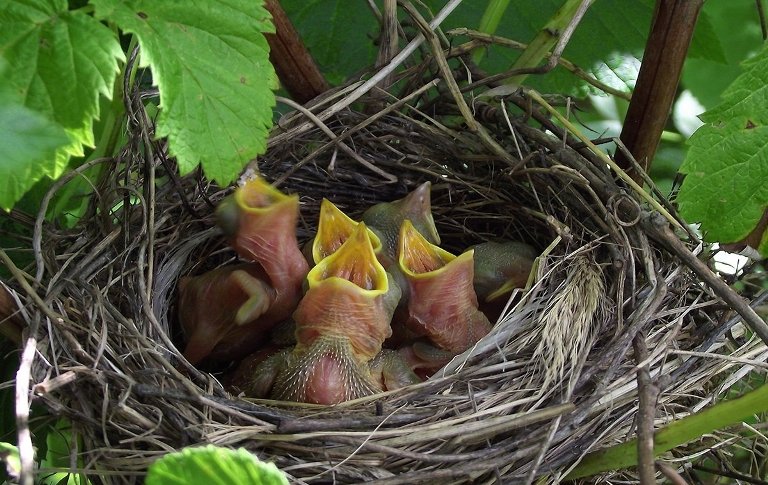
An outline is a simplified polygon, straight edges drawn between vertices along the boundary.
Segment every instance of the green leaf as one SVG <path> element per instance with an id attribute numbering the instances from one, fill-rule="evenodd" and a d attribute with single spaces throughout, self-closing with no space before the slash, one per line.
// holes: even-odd
<path id="1" fill-rule="evenodd" d="M 37 113 L 19 104 L 9 102 L 0 98 L 0 171 L 0 208 L 9 210 L 35 182 L 46 176 L 54 177 L 58 175 L 58 168 L 54 162 L 56 151 L 66 144 L 68 139 L 64 129 Z"/>
<path id="2" fill-rule="evenodd" d="M 273 89 L 277 88 L 277 78 L 268 58 L 269 48 L 262 32 L 274 32 L 268 13 L 257 0 L 205 0 L 197 2 L 138 0 L 92 0 L 97 17 L 115 22 L 122 30 L 137 35 L 141 48 L 140 66 L 151 66 L 154 82 L 160 89 L 161 107 L 156 135 L 168 137 L 170 154 L 176 156 L 182 173 L 190 172 L 201 162 L 208 177 L 224 184 L 233 180 L 247 162 L 266 149 L 266 138 L 272 123 L 272 108 L 275 103 Z"/>
<path id="3" fill-rule="evenodd" d="M 60 151 L 55 164 L 49 163 L 46 171 L 54 177 L 59 175 L 70 155 L 79 156 L 83 154 L 83 146 L 94 146 L 92 121 L 99 116 L 99 94 L 111 99 L 114 80 L 118 71 L 118 62 L 125 59 L 114 32 L 82 11 L 68 11 L 66 0 L 6 0 L 0 4 L 0 56 L 8 60 L 7 86 L 24 105 L 63 126 L 69 138 L 69 144 Z"/>
<path id="4" fill-rule="evenodd" d="M 0 458 L 5 464 L 7 475 L 14 480 L 18 480 L 21 470 L 21 465 L 18 447 L 10 443 L 4 442 L 0 442 Z"/>
<path id="5" fill-rule="evenodd" d="M 45 455 L 41 460 L 40 466 L 44 469 L 49 468 L 68 468 L 72 465 L 71 460 L 71 452 L 74 445 L 73 440 L 77 436 L 73 436 L 71 422 L 65 418 L 59 418 L 47 432 L 45 436 L 46 446 L 45 451 Z M 84 476 L 63 471 L 48 473 L 41 473 L 39 481 L 42 485 L 89 485 L 90 481 Z M 82 466 L 82 460 L 77 460 L 75 466 Z M 82 443 L 78 444 L 82 447 Z"/>
<path id="6" fill-rule="evenodd" d="M 265 463 L 258 460 L 255 456 L 244 449 L 233 450 L 209 445 L 204 447 L 186 448 L 179 452 L 171 453 L 158 460 L 150 466 L 146 479 L 146 485 L 193 485 L 197 484 L 214 485 L 287 485 L 288 481 L 282 472 L 272 463 Z"/>
<path id="7" fill-rule="evenodd" d="M 4 60 L 2 74 L 3 82 L 0 97 L 0 129 L 4 135 L 0 145 L 0 207 L 7 210 L 28 190 L 45 176 L 56 178 L 62 173 L 71 155 L 82 155 L 84 145 L 93 146 L 92 122 L 99 114 L 99 93 L 111 98 L 111 89 L 123 54 L 113 33 L 103 25 L 84 13 L 67 11 L 67 2 L 60 0 L 7 0 L 0 4 L 0 60 Z"/>
<path id="8" fill-rule="evenodd" d="M 768 47 L 757 56 L 743 64 L 744 71 L 723 94 L 723 103 L 700 117 L 706 123 L 696 131 L 689 141 L 690 148 L 680 171 L 687 174 L 677 199 L 682 215 L 691 222 L 700 222 L 707 238 L 712 241 L 731 242 L 741 240 L 755 227 L 768 203 L 768 186 L 765 182 L 768 178 L 768 100 Z"/>
<path id="9" fill-rule="evenodd" d="M 723 59 L 694 58 L 690 55 L 684 66 L 681 84 L 693 94 L 706 108 L 710 109 L 720 103 L 720 96 L 724 89 L 738 77 L 742 71 L 740 64 L 743 60 L 755 54 L 763 42 L 759 18 L 753 2 L 738 2 L 708 1 L 704 3 L 703 11 L 711 26 L 713 35 L 722 43 Z M 699 35 L 700 22 L 695 35 Z"/>
<path id="10" fill-rule="evenodd" d="M 359 70 L 371 67 L 376 60 L 376 48 L 373 41 L 378 34 L 378 23 L 366 2 L 343 0 L 282 0 L 281 4 L 326 78 L 332 83 L 339 84 Z"/>
<path id="11" fill-rule="evenodd" d="M 768 411 L 768 385 L 764 385 L 759 388 L 733 400 L 725 401 L 697 413 L 675 421 L 656 432 L 654 438 L 654 457 L 662 453 L 712 432 L 747 420 L 755 414 Z M 637 465 L 637 438 L 588 455 L 564 480 L 569 480 L 589 476 L 608 471 L 626 468 Z"/>

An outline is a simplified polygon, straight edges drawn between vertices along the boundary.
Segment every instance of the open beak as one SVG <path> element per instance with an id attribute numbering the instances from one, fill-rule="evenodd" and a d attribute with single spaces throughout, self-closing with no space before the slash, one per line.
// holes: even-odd
<path id="1" fill-rule="evenodd" d="M 430 242 L 415 227 L 410 220 L 405 220 L 401 226 L 398 244 L 398 263 L 401 271 L 409 277 L 418 278 L 420 274 L 433 272 L 438 270 L 457 257 Z"/>
<path id="2" fill-rule="evenodd" d="M 490 331 L 490 324 L 485 316 L 478 310 L 477 299 L 473 286 L 473 250 L 467 251 L 457 257 L 431 243 L 407 220 L 402 225 L 399 239 L 398 266 L 408 283 L 408 320 L 405 325 L 418 336 L 424 336 L 440 349 L 456 353 L 462 352 Z"/>
<path id="3" fill-rule="evenodd" d="M 353 220 L 327 199 L 323 199 L 321 203 L 319 220 L 317 233 L 312 244 L 312 255 L 314 263 L 318 263 L 338 250 L 342 245 L 354 232 L 359 223 Z M 368 237 L 370 238 L 374 253 L 378 254 L 381 250 L 381 242 L 377 235 L 367 228 Z"/>
<path id="4" fill-rule="evenodd" d="M 384 269 L 377 259 L 374 249 L 373 242 L 369 231 L 364 223 L 360 223 L 335 252 L 321 260 L 309 273 L 307 277 L 310 289 L 325 281 L 348 288 L 371 298 L 381 295 L 387 292 L 389 285 L 388 279 Z M 351 288 L 350 283 L 358 288 Z"/>
<path id="5" fill-rule="evenodd" d="M 382 241 L 386 264 L 396 261 L 396 256 L 398 244 L 398 236 L 401 225 L 406 219 L 411 220 L 414 227 L 430 242 L 438 245 L 440 241 L 431 211 L 430 190 L 431 184 L 426 181 L 402 199 L 391 202 L 377 204 L 366 210 L 362 217 L 364 222 L 374 230 Z"/>
<path id="6" fill-rule="evenodd" d="M 371 374 L 369 363 L 381 350 L 381 345 L 391 334 L 390 322 L 395 306 L 387 307 L 384 303 L 385 297 L 394 290 L 399 298 L 399 288 L 390 285 L 387 274 L 377 259 L 367 227 L 361 222 L 335 252 L 321 260 L 308 274 L 308 290 L 293 315 L 296 326 L 296 345 L 285 368 L 276 378 L 272 393 L 273 398 L 325 404 L 332 404 L 374 393 L 382 389 Z"/>
<path id="7" fill-rule="evenodd" d="M 299 210 L 299 200 L 297 195 L 285 195 L 260 177 L 256 177 L 237 189 L 219 204 L 216 211 L 217 221 L 232 246 L 242 258 L 262 262 L 266 260 L 281 260 L 277 253 L 284 251 L 286 240 L 294 239 Z"/>

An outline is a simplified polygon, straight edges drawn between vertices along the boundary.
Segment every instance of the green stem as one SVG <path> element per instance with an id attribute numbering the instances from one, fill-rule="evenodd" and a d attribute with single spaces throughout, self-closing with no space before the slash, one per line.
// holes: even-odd
<path id="1" fill-rule="evenodd" d="M 768 412 L 768 383 L 759 388 L 733 400 L 725 401 L 697 413 L 671 423 L 655 433 L 654 442 L 654 457 L 717 430 L 739 423 L 758 413 Z M 588 455 L 573 471 L 563 478 L 568 480 L 595 475 L 599 473 L 631 467 L 637 465 L 636 439 Z"/>
<path id="2" fill-rule="evenodd" d="M 511 0 L 490 0 L 488 5 L 481 19 L 478 30 L 483 33 L 494 34 Z M 473 52 L 472 59 L 475 64 L 479 64 L 485 53 L 485 48 L 479 48 Z"/>
<path id="3" fill-rule="evenodd" d="M 123 125 L 125 112 L 123 84 L 125 73 L 128 65 L 126 61 L 115 80 L 112 94 L 112 98 L 103 131 L 89 160 L 97 158 L 107 157 L 114 155 Z M 130 56 L 137 43 L 136 36 L 132 36 L 126 55 Z M 133 85 L 136 70 L 134 69 L 129 80 L 129 86 Z"/>
<path id="4" fill-rule="evenodd" d="M 558 11 L 554 14 L 529 44 L 525 51 L 521 54 L 512 67 L 513 69 L 532 68 L 539 66 L 542 60 L 547 57 L 557 44 L 563 31 L 568 27 L 576 14 L 583 0 L 566 0 Z M 516 75 L 505 80 L 505 84 L 521 85 L 527 77 L 527 74 Z M 590 0 L 589 2 L 590 6 L 595 0 Z"/>

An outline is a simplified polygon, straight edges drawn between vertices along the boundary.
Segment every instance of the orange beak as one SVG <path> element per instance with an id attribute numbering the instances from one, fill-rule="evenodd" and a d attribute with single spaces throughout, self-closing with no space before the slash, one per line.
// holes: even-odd
<path id="1" fill-rule="evenodd" d="M 312 256 L 315 264 L 337 251 L 342 245 L 354 232 L 359 223 L 353 220 L 327 199 L 323 199 L 321 203 L 319 220 L 317 233 L 313 241 L 312 248 Z M 374 253 L 378 254 L 381 250 L 381 242 L 377 235 L 368 228 L 367 233 L 372 245 Z"/>
<path id="2" fill-rule="evenodd" d="M 430 182 L 425 182 L 418 187 L 404 198 L 393 202 L 376 204 L 365 211 L 362 217 L 364 222 L 369 225 L 382 241 L 383 249 L 382 255 L 386 266 L 395 262 L 398 244 L 398 233 L 403 222 L 407 219 L 411 220 L 413 225 L 428 241 L 434 244 L 439 244 L 440 240 L 431 211 Z"/>
<path id="3" fill-rule="evenodd" d="M 263 264 L 267 261 L 279 261 L 284 258 L 280 255 L 286 249 L 283 245 L 293 239 L 293 246 L 297 246 L 295 232 L 299 210 L 299 200 L 297 195 L 285 195 L 260 177 L 256 177 L 234 191 L 235 192 L 220 203 L 216 211 L 218 223 L 232 246 L 241 257 L 259 262 Z"/>
<path id="4" fill-rule="evenodd" d="M 477 299 L 473 286 L 474 271 L 473 252 L 470 250 L 457 257 L 429 242 L 407 219 L 403 224 L 400 231 L 398 257 L 398 266 L 408 283 L 408 320 L 406 324 L 415 334 L 424 336 L 440 349 L 456 353 L 464 351 L 490 331 L 491 326 L 486 317 L 478 310 Z"/>

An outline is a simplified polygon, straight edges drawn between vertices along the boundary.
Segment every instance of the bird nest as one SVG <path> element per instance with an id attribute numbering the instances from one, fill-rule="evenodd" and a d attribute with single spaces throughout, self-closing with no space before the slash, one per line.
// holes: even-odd
<path id="1" fill-rule="evenodd" d="M 542 252 L 527 288 L 516 291 L 490 333 L 425 382 L 331 406 L 247 399 L 232 394 L 216 373 L 194 368 L 182 357 L 183 341 L 176 318 L 176 288 L 179 278 L 231 263 L 237 259 L 214 224 L 213 207 L 232 189 L 215 187 L 196 174 L 180 178 L 162 143 L 148 143 L 154 134 L 137 92 L 130 101 L 129 141 L 119 159 L 95 162 L 109 164 L 83 220 L 71 231 L 44 223 L 36 226 L 36 292 L 21 284 L 13 289 L 38 350 L 21 364 L 30 366 L 33 395 L 54 413 L 69 418 L 82 445 L 78 455 L 84 471 L 99 474 L 103 483 L 134 482 L 159 455 L 203 443 L 245 448 L 275 464 L 297 483 L 423 483 L 440 480 L 450 483 L 560 479 L 587 453 L 628 439 L 638 430 L 672 421 L 714 401 L 749 369 L 743 362 L 711 358 L 704 351 L 746 356 L 763 344 L 750 339 L 734 351 L 721 338 L 738 321 L 704 283 L 676 257 L 697 246 L 695 236 L 678 228 L 688 247 L 669 229 L 677 225 L 674 210 L 657 194 L 630 189 L 596 149 L 562 128 L 541 98 L 524 91 L 475 104 L 469 121 L 461 101 L 433 81 L 411 80 L 405 95 L 369 96 L 356 84 L 281 118 L 265 153 L 252 165 L 284 192 L 300 194 L 300 241 L 314 234 L 321 198 L 328 198 L 354 218 L 373 203 L 398 199 L 424 181 L 431 181 L 434 218 L 445 248 L 456 253 L 485 240 L 520 240 Z M 359 111 L 338 103 L 356 97 Z"/>

